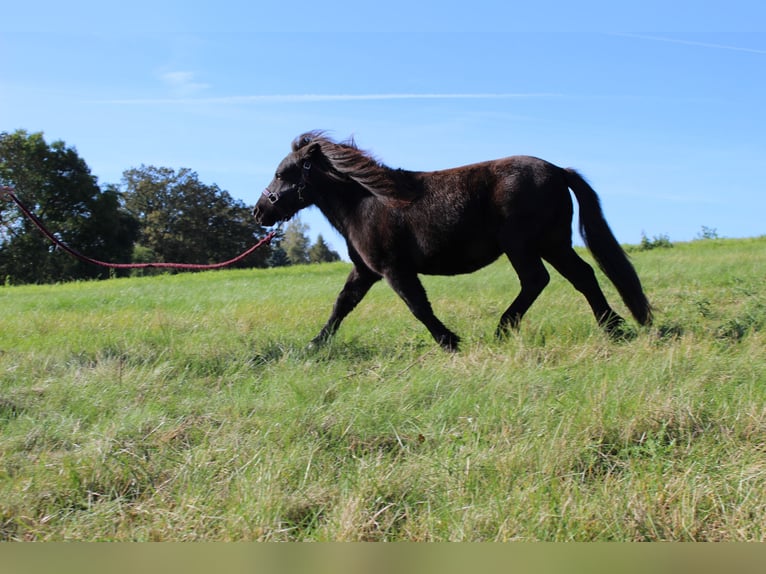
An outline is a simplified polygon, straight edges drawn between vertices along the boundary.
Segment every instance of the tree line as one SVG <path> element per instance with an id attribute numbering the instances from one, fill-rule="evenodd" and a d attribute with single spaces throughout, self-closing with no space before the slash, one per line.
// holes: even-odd
<path id="1" fill-rule="evenodd" d="M 244 251 L 267 232 L 253 220 L 250 207 L 217 186 L 203 183 L 195 172 L 187 168 L 174 169 L 144 165 L 126 170 L 119 184 L 100 185 L 76 150 L 62 141 L 46 142 L 43 134 L 18 130 L 12 133 L 0 132 L 0 185 L 13 187 L 18 197 L 67 245 L 96 258 L 112 262 L 172 262 L 208 264 L 228 259 Z M 6 284 L 45 283 L 82 279 L 103 278 L 130 272 L 110 270 L 77 260 L 57 251 L 19 211 L 13 203 L 0 201 L 0 277 Z M 295 219 L 268 244 L 234 266 L 241 267 L 268 267 L 339 260 L 338 253 L 331 250 L 320 235 L 312 246 L 307 234 L 307 226 Z"/>

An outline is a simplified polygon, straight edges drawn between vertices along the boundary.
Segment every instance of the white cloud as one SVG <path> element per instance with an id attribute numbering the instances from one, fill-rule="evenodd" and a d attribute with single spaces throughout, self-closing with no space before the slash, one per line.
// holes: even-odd
<path id="1" fill-rule="evenodd" d="M 202 83 L 195 81 L 195 73 L 186 71 L 173 71 L 162 73 L 160 77 L 164 84 L 170 88 L 175 96 L 180 97 L 187 97 L 197 93 L 210 87 L 208 84 Z"/>

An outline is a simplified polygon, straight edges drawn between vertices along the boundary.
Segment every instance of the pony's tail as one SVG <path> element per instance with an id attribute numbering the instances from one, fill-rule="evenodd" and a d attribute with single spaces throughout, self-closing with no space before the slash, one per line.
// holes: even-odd
<path id="1" fill-rule="evenodd" d="M 610 229 L 604 217 L 597 194 L 579 173 L 572 169 L 565 169 L 567 185 L 574 193 L 579 205 L 580 220 L 579 225 L 580 233 L 599 266 L 614 285 L 628 308 L 640 325 L 650 324 L 652 320 L 652 312 L 651 307 L 643 291 L 638 275 Z"/>

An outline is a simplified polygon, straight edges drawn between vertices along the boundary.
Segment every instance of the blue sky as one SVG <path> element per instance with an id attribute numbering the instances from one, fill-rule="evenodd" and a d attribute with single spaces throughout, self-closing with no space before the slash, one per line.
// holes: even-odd
<path id="1" fill-rule="evenodd" d="M 582 171 L 600 195 L 607 217 L 621 242 L 638 243 L 642 236 L 668 235 L 673 242 L 695 239 L 704 225 L 729 238 L 765 235 L 766 146 L 766 2 L 720 2 L 514 2 L 290 1 L 146 2 L 52 2 L 31 0 L 4 4 L 0 40 L 0 131 L 44 131 L 49 142 L 58 138 L 75 147 L 102 183 L 119 183 L 123 170 L 144 165 L 194 169 L 204 183 L 217 184 L 248 204 L 254 203 L 295 136 L 310 129 L 325 129 L 340 140 L 350 136 L 389 166 L 423 170 L 444 168 L 516 154 L 535 155 Z M 315 209 L 303 214 L 302 220 L 344 254 L 344 244 Z"/>

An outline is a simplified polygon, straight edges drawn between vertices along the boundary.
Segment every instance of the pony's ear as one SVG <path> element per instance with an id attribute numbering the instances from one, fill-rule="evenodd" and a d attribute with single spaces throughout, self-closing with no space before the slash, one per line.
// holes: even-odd
<path id="1" fill-rule="evenodd" d="M 317 158 L 321 153 L 321 146 L 319 142 L 311 142 L 302 149 L 302 157 L 306 160 L 312 160 Z"/>
<path id="2" fill-rule="evenodd" d="M 327 162 L 323 156 L 321 146 L 317 141 L 309 144 L 300 150 L 300 161 L 302 165 L 302 171 L 304 180 L 308 181 L 312 167 L 325 171 Z"/>
<path id="3" fill-rule="evenodd" d="M 302 176 L 304 184 L 310 183 L 312 168 L 316 169 L 316 166 L 321 165 L 321 151 L 320 146 L 316 141 L 300 149 L 300 161 L 302 172 Z"/>
<path id="4" fill-rule="evenodd" d="M 327 139 L 322 131 L 311 131 L 300 135 L 292 141 L 292 151 L 296 152 L 303 149 L 312 144 L 319 143 L 322 141 L 327 141 Z"/>

